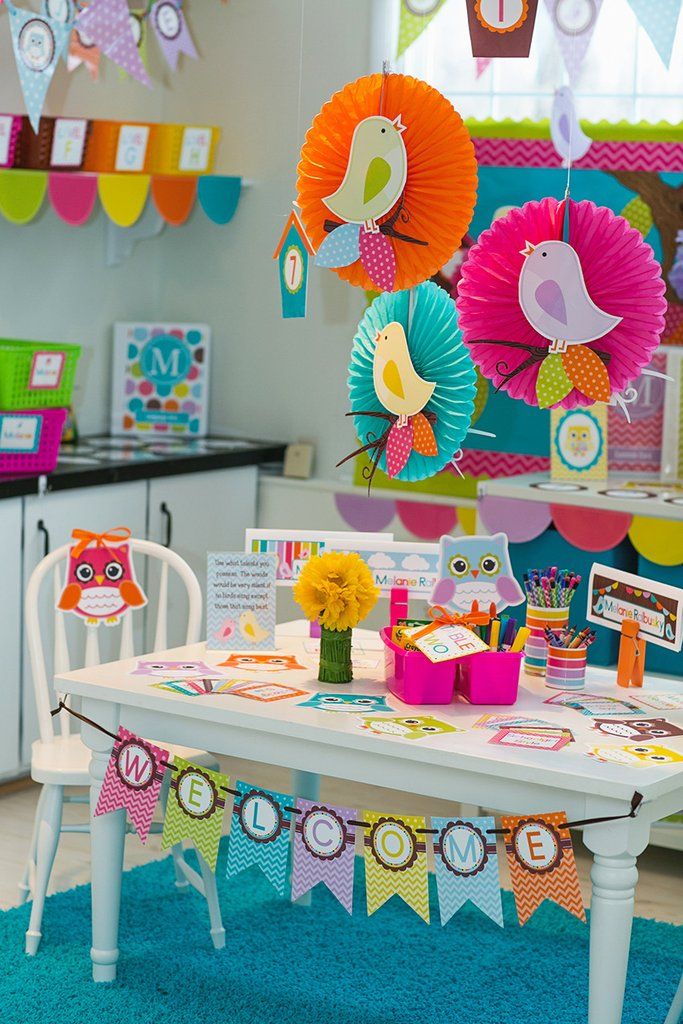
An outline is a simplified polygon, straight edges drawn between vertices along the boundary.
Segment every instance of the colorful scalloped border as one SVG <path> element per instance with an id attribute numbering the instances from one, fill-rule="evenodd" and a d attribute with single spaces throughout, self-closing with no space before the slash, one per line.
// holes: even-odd
<path id="1" fill-rule="evenodd" d="M 0 170 L 0 213 L 10 222 L 21 225 L 30 223 L 42 209 L 46 193 L 54 211 L 60 219 L 71 226 L 82 226 L 91 216 L 98 198 L 104 211 L 113 223 L 121 227 L 131 227 L 140 217 L 150 196 L 160 216 L 170 225 L 179 226 L 185 223 L 197 201 L 209 220 L 220 225 L 227 224 L 233 217 L 240 199 L 242 181 L 240 177 L 213 175 L 183 177 L 21 170 Z"/>

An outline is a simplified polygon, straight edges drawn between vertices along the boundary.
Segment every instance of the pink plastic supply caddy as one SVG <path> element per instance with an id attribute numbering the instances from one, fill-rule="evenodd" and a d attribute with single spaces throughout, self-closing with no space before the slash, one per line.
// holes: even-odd
<path id="1" fill-rule="evenodd" d="M 61 436 L 67 413 L 67 408 L 50 408 L 8 411 L 0 411 L 0 475 L 31 474 L 51 473 L 57 464 Z"/>
<path id="2" fill-rule="evenodd" d="M 456 692 L 472 704 L 499 705 L 512 705 L 516 702 L 523 653 L 499 652 L 482 652 L 465 658 L 434 664 L 420 651 L 405 651 L 391 640 L 391 630 L 388 626 L 380 632 L 385 648 L 385 679 L 388 690 L 405 703 L 413 705 L 445 705 L 451 703 Z"/>

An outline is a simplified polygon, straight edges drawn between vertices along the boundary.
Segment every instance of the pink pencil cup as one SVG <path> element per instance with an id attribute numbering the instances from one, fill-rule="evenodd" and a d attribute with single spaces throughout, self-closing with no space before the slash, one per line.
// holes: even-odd
<path id="1" fill-rule="evenodd" d="M 548 644 L 547 651 L 546 676 L 546 685 L 551 688 L 563 690 L 581 690 L 585 684 L 587 657 L 587 648 L 570 648 L 558 647 Z"/>
<path id="2" fill-rule="evenodd" d="M 386 627 L 380 632 L 385 648 L 385 681 L 390 692 L 406 703 L 413 705 L 443 705 L 450 704 L 454 695 L 456 663 L 452 661 L 435 664 L 419 651 L 405 651 L 392 641 L 390 628 Z"/>
<path id="3" fill-rule="evenodd" d="M 456 678 L 456 692 L 464 697 L 472 704 L 501 705 L 513 705 L 517 699 L 523 652 L 495 651 L 484 651 L 459 660 Z"/>

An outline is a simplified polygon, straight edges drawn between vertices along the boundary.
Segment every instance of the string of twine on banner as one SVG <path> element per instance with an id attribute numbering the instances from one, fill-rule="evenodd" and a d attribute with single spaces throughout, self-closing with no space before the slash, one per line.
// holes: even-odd
<path id="1" fill-rule="evenodd" d="M 635 790 L 631 799 L 630 810 L 625 814 L 596 817 L 568 822 L 558 826 L 561 831 L 576 828 L 626 819 L 635 818 L 643 802 L 643 795 Z M 64 700 L 60 699 L 57 707 L 51 710 L 51 717 L 58 715 L 62 710 L 111 738 L 117 742 L 119 736 L 88 717 L 68 707 Z M 369 829 L 373 827 L 371 823 L 349 819 L 347 825 Z M 438 835 L 441 830 L 425 828 L 415 830 L 417 834 L 430 835 Z M 510 829 L 486 829 L 487 834 L 494 835 L 505 835 L 511 833 Z M 242 797 L 242 793 L 229 787 L 219 787 L 225 791 L 236 797 Z M 283 810 L 296 814 L 304 813 L 298 808 L 285 806 Z M 172 763 L 161 761 L 163 766 L 172 770 L 177 770 L 176 766 Z"/>

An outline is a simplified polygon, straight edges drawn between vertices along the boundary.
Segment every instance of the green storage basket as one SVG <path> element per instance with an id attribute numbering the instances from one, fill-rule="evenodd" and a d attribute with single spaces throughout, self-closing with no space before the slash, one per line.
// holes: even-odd
<path id="1" fill-rule="evenodd" d="M 0 408 L 5 410 L 64 407 L 70 405 L 76 369 L 81 350 L 80 345 L 45 342 L 0 339 Z"/>

